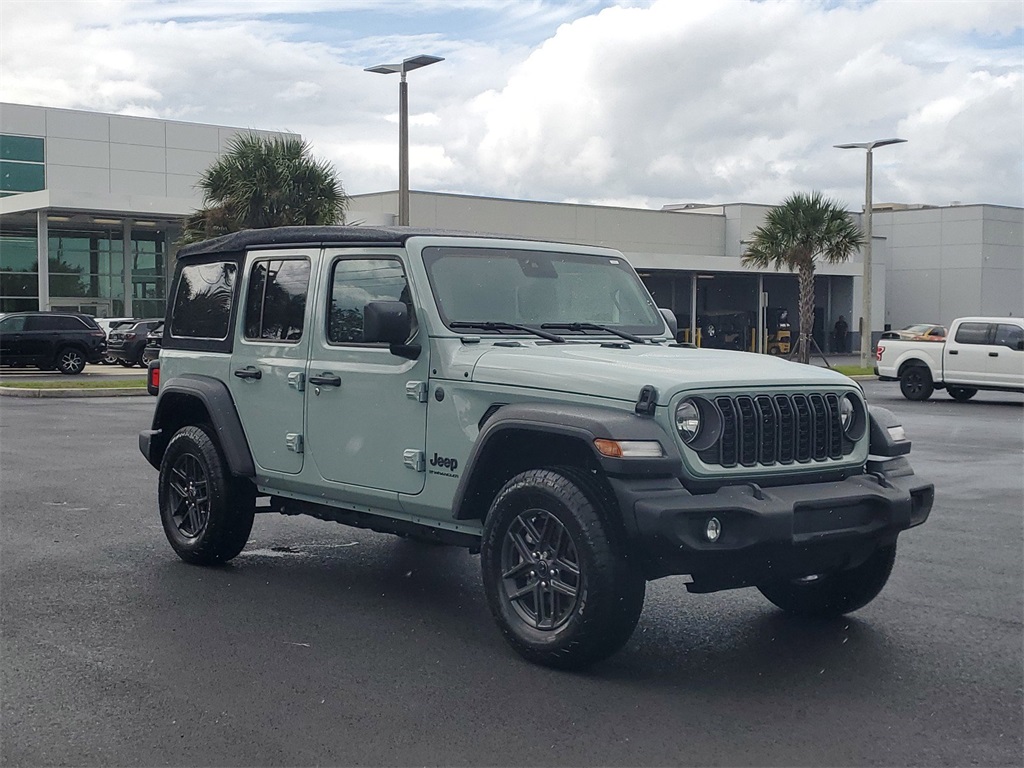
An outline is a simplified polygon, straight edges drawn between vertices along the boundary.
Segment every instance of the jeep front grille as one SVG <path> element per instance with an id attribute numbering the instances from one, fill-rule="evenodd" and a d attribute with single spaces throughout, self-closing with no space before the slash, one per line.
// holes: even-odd
<path id="1" fill-rule="evenodd" d="M 719 396 L 711 400 L 721 417 L 721 433 L 717 443 L 698 453 L 703 463 L 727 467 L 739 466 L 753 467 L 840 459 L 853 450 L 853 443 L 844 440 L 840 419 L 839 395 L 833 393 Z"/>

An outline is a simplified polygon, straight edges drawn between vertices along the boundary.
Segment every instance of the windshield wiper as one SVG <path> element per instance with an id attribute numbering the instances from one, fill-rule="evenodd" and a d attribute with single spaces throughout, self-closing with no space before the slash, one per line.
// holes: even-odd
<path id="1" fill-rule="evenodd" d="M 624 339 L 637 343 L 643 344 L 647 341 L 643 338 L 627 332 L 614 328 L 602 325 L 586 322 L 577 322 L 573 323 L 543 323 L 540 328 L 562 329 L 577 332 L 582 332 L 588 330 L 600 331 L 612 334 Z"/>
<path id="2" fill-rule="evenodd" d="M 461 328 L 469 328 L 499 332 L 503 330 L 515 330 L 527 332 L 553 342 L 563 343 L 567 340 L 556 334 L 528 326 L 500 321 L 456 321 L 448 324 L 450 328 L 454 329 Z"/>

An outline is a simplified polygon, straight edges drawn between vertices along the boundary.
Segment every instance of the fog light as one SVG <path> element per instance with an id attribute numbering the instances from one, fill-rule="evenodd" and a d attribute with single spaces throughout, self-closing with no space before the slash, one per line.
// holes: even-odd
<path id="1" fill-rule="evenodd" d="M 719 520 L 715 517 L 708 519 L 705 530 L 705 535 L 708 541 L 713 543 L 719 539 L 721 532 L 721 525 Z"/>

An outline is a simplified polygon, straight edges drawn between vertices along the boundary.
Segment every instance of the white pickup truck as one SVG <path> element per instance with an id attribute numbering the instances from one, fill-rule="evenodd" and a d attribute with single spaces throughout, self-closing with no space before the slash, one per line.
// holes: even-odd
<path id="1" fill-rule="evenodd" d="M 1024 319 L 1017 317 L 964 317 L 954 321 L 945 342 L 882 339 L 877 346 L 875 372 L 882 381 L 899 380 L 902 394 L 909 400 L 927 400 L 935 390 L 944 388 L 957 401 L 967 401 L 980 390 L 1024 392 Z"/>

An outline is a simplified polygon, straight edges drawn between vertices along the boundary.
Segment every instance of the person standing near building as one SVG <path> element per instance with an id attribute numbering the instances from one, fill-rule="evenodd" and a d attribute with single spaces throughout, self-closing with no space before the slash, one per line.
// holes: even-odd
<path id="1" fill-rule="evenodd" d="M 839 353 L 848 353 L 847 345 L 848 325 L 845 320 L 844 316 L 840 315 L 834 326 L 835 351 Z"/>

